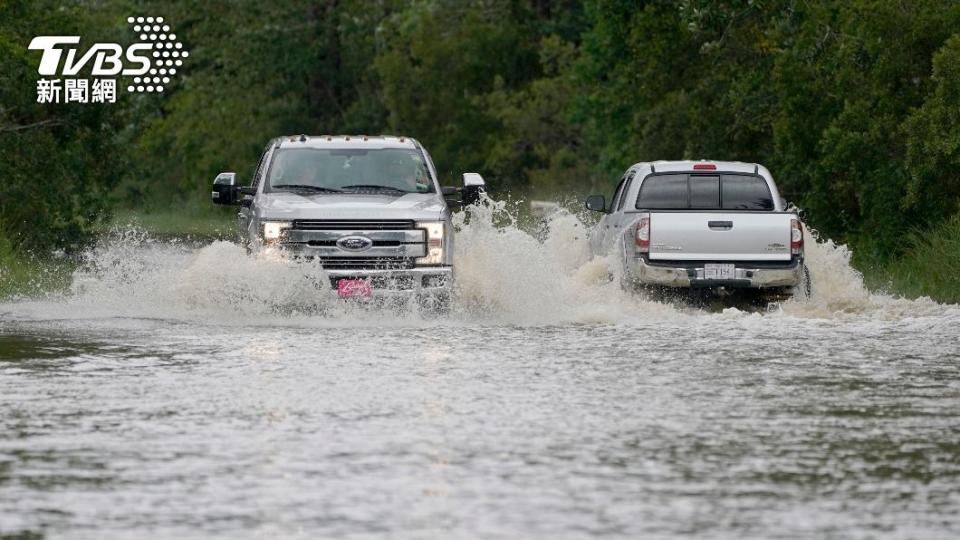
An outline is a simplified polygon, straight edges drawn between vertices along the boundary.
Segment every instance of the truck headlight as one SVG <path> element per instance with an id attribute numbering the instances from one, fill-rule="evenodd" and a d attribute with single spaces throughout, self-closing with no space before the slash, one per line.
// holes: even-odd
<path id="1" fill-rule="evenodd" d="M 444 244 L 445 222 L 441 221 L 416 222 L 416 227 L 426 231 L 426 238 L 427 242 L 426 247 L 427 253 L 425 257 L 416 258 L 416 263 L 420 265 L 441 265 L 444 261 Z"/>
<path id="2" fill-rule="evenodd" d="M 279 239 L 283 230 L 291 228 L 291 222 L 271 221 L 263 221 L 261 224 L 262 237 L 265 244 L 276 243 Z"/>

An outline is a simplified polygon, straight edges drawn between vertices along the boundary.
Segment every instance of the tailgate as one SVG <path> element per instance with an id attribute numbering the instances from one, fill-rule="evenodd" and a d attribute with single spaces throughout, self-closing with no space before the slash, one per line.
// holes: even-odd
<path id="1" fill-rule="evenodd" d="M 653 260 L 678 260 L 735 261 L 739 260 L 762 261 L 789 261 L 791 257 L 790 243 L 791 237 L 791 220 L 796 216 L 791 213 L 765 212 L 655 212 L 650 212 L 650 246 L 649 257 Z"/>

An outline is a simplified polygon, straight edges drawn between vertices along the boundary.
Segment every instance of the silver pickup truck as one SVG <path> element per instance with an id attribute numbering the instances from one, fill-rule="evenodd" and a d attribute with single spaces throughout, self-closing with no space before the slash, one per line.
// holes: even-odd
<path id="1" fill-rule="evenodd" d="M 240 205 L 238 217 L 241 240 L 252 253 L 268 253 L 320 263 L 329 278 L 332 294 L 342 298 L 415 297 L 423 307 L 442 307 L 447 302 L 453 279 L 453 231 L 450 208 L 444 196 L 462 195 L 462 204 L 474 202 L 485 184 L 480 174 L 464 173 L 462 188 L 441 188 L 432 159 L 420 143 L 411 138 L 388 136 L 298 136 L 276 137 L 266 146 L 248 186 L 238 186 L 236 172 L 220 173 L 213 182 L 212 201 L 217 204 Z"/>
<path id="2" fill-rule="evenodd" d="M 622 263 L 623 277 L 621 281 L 625 287 L 667 288 L 701 288 L 723 293 L 738 289 L 754 289 L 771 298 L 784 297 L 797 293 L 809 294 L 809 273 L 804 262 L 804 231 L 797 214 L 787 210 L 769 171 L 761 165 L 740 162 L 698 161 L 658 161 L 634 164 L 624 173 L 609 204 L 601 194 L 588 197 L 587 209 L 604 213 L 589 237 L 593 254 L 604 255 L 615 249 Z"/>

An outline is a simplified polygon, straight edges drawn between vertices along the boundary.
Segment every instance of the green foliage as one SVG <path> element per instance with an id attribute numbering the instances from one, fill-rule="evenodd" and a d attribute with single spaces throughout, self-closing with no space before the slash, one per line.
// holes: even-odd
<path id="1" fill-rule="evenodd" d="M 956 212 L 960 204 L 960 178 L 957 173 L 960 169 L 960 35 L 953 35 L 934 56 L 933 65 L 932 90 L 921 105 L 904 122 L 904 131 L 907 137 L 907 155 L 906 164 L 910 174 L 903 206 L 925 213 L 933 218 Z"/>
<path id="2" fill-rule="evenodd" d="M 956 124 L 937 122 L 948 109 L 956 119 L 956 77 L 948 76 L 956 55 L 948 45 L 938 56 L 939 77 L 930 94 L 931 59 L 960 24 L 960 5 L 932 0 L 898 3 L 876 0 L 793 2 L 722 1 L 646 2 L 640 7 L 627 0 L 599 0 L 590 3 L 591 27 L 586 36 L 580 66 L 590 93 L 580 106 L 597 122 L 589 135 L 600 148 L 601 163 L 611 181 L 626 163 L 647 159 L 708 158 L 766 162 L 778 178 L 784 194 L 807 210 L 807 220 L 832 237 L 856 243 L 860 255 L 888 254 L 899 249 L 898 238 L 904 228 L 942 219 L 955 208 L 956 191 L 944 194 L 947 166 L 957 154 L 947 141 L 960 135 Z M 926 148 L 939 144 L 940 156 L 923 171 L 916 166 L 931 155 Z M 921 202 L 920 193 L 944 203 Z"/>
<path id="3" fill-rule="evenodd" d="M 5 231 L 8 242 L 16 247 L 44 249 L 54 246 L 70 246 L 80 241 L 93 229 L 109 207 L 109 192 L 119 176 L 124 157 L 116 146 L 114 134 L 119 130 L 119 111 L 107 104 L 83 106 L 36 104 L 37 53 L 26 50 L 32 36 L 47 34 L 73 34 L 93 19 L 79 7 L 62 7 L 54 3 L 17 0 L 0 4 L 0 21 L 17 21 L 0 27 L 0 170 L 0 231 Z M 114 27 L 100 23 L 100 36 L 109 36 Z"/>
<path id="4" fill-rule="evenodd" d="M 938 300 L 956 303 L 960 302 L 960 213 L 944 223 L 931 229 L 912 233 L 908 240 L 908 248 L 903 257 L 895 261 L 879 273 L 879 285 L 910 297 L 928 296 Z"/>
<path id="5" fill-rule="evenodd" d="M 482 170 L 489 150 L 504 129 L 488 106 L 488 94 L 513 90 L 538 74 L 536 30 L 531 23 L 532 15 L 521 3 L 507 1 L 475 3 L 443 0 L 415 4 L 387 19 L 379 30 L 384 44 L 375 61 L 386 107 L 388 131 L 416 136 L 430 149 L 442 175 L 451 181 L 456 174 L 465 170 Z M 511 172 L 509 176 L 491 179 L 496 187 L 522 186 L 527 179 L 521 173 Z"/>
<path id="6" fill-rule="evenodd" d="M 142 230 L 148 232 L 152 238 L 209 239 L 236 240 L 238 234 L 236 228 L 236 212 L 226 208 L 212 208 L 208 205 L 179 206 L 156 211 L 147 209 L 123 209 L 115 212 L 111 223 L 103 225 L 100 232 L 107 233 L 111 231 Z"/>
<path id="7" fill-rule="evenodd" d="M 165 14 L 178 30 L 192 56 L 166 96 L 142 96 L 140 128 L 130 135 L 139 173 L 126 182 L 121 192 L 126 199 L 162 209 L 181 198 L 189 200 L 204 197 L 215 174 L 227 170 L 237 171 L 243 181 L 249 179 L 263 146 L 273 137 L 286 134 L 311 133 L 380 132 L 386 116 L 371 82 L 377 24 L 392 10 L 391 2 L 370 3 L 361 1 L 319 3 L 299 0 L 273 4 L 248 0 L 185 3 L 153 2 L 149 11 Z"/>
<path id="8" fill-rule="evenodd" d="M 905 159 L 906 147 L 912 135 L 901 127 L 913 108 L 921 105 L 930 75 L 932 54 L 949 38 L 960 18 L 956 5 L 946 6 L 933 0 L 898 4 L 888 2 L 858 1 L 813 11 L 809 16 L 816 24 L 805 23 L 800 29 L 796 56 L 782 61 L 778 68 L 805 74 L 807 82 L 796 78 L 785 91 L 807 93 L 780 121 L 786 137 L 796 139 L 795 151 L 774 158 L 800 182 L 794 189 L 813 222 L 828 235 L 853 242 L 861 259 L 889 256 L 900 248 L 899 238 L 905 228 L 945 218 L 945 214 L 929 215 L 905 204 L 910 171 Z"/>
<path id="9" fill-rule="evenodd" d="M 16 249 L 6 236 L 0 233 L 0 299 L 4 299 L 17 296 L 34 296 L 48 292 L 66 289 L 70 285 L 71 275 L 75 267 L 74 263 L 70 258 L 49 256 L 39 257 Z"/>
<path id="10" fill-rule="evenodd" d="M 446 185 L 468 170 L 485 174 L 494 192 L 559 196 L 611 188 L 624 167 L 641 160 L 689 158 L 730 159 L 765 163 L 775 174 L 785 196 L 805 209 L 805 220 L 831 238 L 853 244 L 858 261 L 885 263 L 905 249 L 903 231 L 935 225 L 957 213 L 960 201 L 960 23 L 960 3 L 937 0 L 816 0 L 801 2 L 783 0 L 335 0 L 139 2 L 120 0 L 72 3 L 12 0 L 0 4 L 0 224 L 12 245 L 39 249 L 82 242 L 111 204 L 109 192 L 124 205 L 150 208 L 159 214 L 206 201 L 211 179 L 218 171 L 235 170 L 247 181 L 265 142 L 280 134 L 393 133 L 418 137 L 432 153 Z M 164 95 L 122 95 L 114 106 L 49 106 L 34 103 L 37 53 L 25 50 L 32 35 L 77 33 L 91 40 L 128 41 L 125 17 L 137 12 L 163 14 L 176 29 L 191 56 Z"/>
<path id="11" fill-rule="evenodd" d="M 508 89 L 502 79 L 496 79 L 493 91 L 482 98 L 483 107 L 498 121 L 500 135 L 494 138 L 485 150 L 486 157 L 481 169 L 489 176 L 515 188 L 528 185 L 532 193 L 542 197 L 548 197 L 567 192 L 578 192 L 593 187 L 591 163 L 585 153 L 586 145 L 578 125 L 570 113 L 577 85 L 570 75 L 577 51 L 573 44 L 554 35 L 543 38 L 540 44 L 540 66 L 543 76 L 518 89 Z"/>

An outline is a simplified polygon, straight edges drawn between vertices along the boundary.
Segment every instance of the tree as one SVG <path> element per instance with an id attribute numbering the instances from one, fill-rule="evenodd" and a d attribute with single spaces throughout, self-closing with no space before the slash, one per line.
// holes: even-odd
<path id="1" fill-rule="evenodd" d="M 0 234 L 17 247 L 42 250 L 56 246 L 71 246 L 84 239 L 107 214 L 110 204 L 108 193 L 121 174 L 125 156 L 114 143 L 113 135 L 122 123 L 122 110 L 111 104 L 61 104 L 37 103 L 38 53 L 25 48 L 35 35 L 82 35 L 92 40 L 113 41 L 121 26 L 118 21 L 102 18 L 100 13 L 89 13 L 76 6 L 61 6 L 52 3 L 16 0 L 0 4 L 0 21 L 13 21 L 17 24 L 0 24 L 0 173 Z"/>

